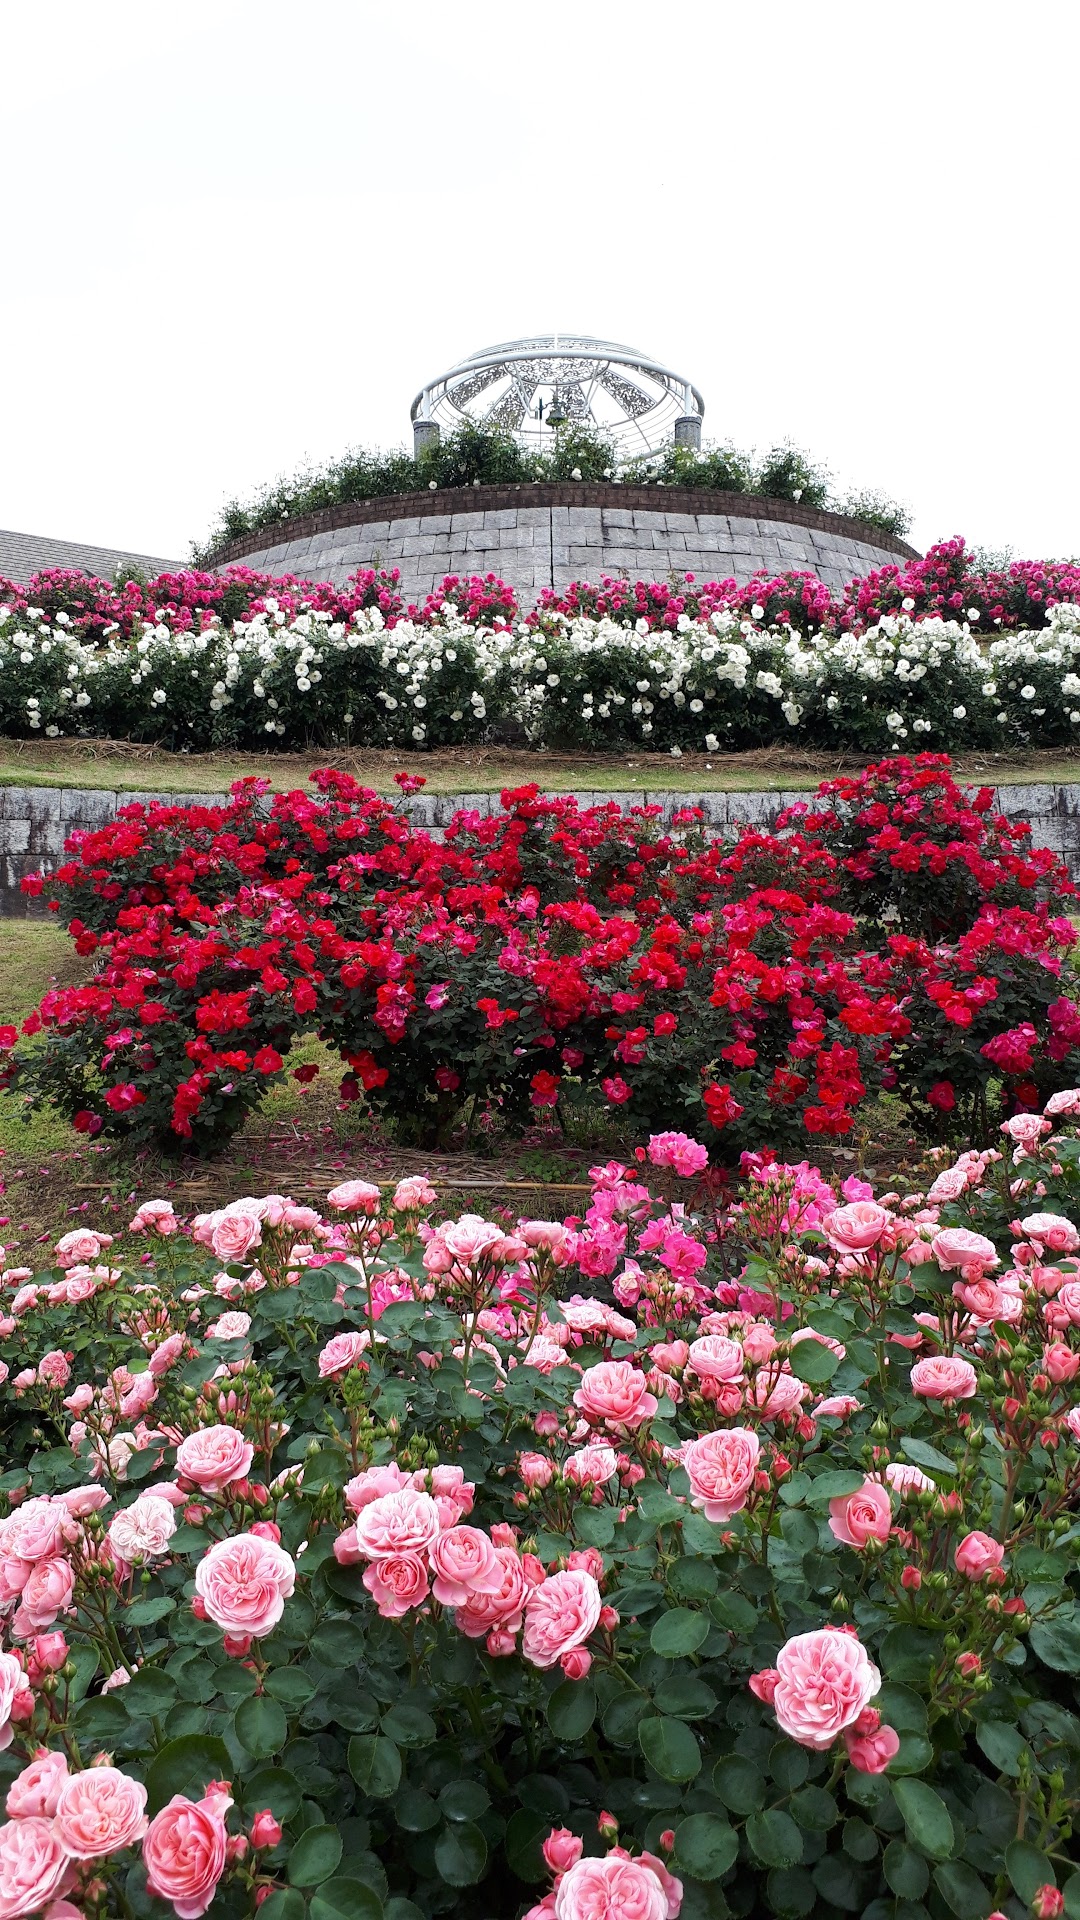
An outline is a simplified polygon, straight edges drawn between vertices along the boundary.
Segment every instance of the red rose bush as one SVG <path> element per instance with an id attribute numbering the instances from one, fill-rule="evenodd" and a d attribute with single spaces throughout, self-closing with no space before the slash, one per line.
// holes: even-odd
<path id="1" fill-rule="evenodd" d="M 585 1213 L 561 1222 L 448 1216 L 424 1175 L 385 1187 L 352 1177 L 318 1209 L 276 1194 L 232 1202 L 185 1222 L 164 1199 L 144 1200 L 123 1235 L 79 1228 L 60 1237 L 45 1268 L 0 1267 L 6 1462 L 0 1485 L 0 1908 L 9 1920 L 158 1920 L 503 1914 L 538 1920 L 675 1920 L 678 1915 L 967 1913 L 1069 1911 L 1080 1893 L 1080 1616 L 1076 1595 L 1080 1494 L 1080 1091 L 1068 1086 L 982 1149 L 936 1150 L 922 1187 L 875 1192 L 854 1173 L 839 1187 L 807 1162 L 750 1152 L 726 1193 L 703 1142 L 669 1127 L 627 1160 L 595 1166 Z"/>

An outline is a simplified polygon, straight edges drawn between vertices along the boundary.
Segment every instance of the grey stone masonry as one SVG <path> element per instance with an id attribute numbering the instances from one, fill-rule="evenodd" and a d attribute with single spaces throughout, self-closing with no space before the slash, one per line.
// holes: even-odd
<path id="1" fill-rule="evenodd" d="M 296 522 L 286 538 L 280 525 L 236 542 L 215 557 L 218 568 L 237 560 L 256 569 L 342 583 L 359 567 L 398 568 L 405 602 L 420 605 L 450 575 L 495 573 L 515 589 L 524 608 L 532 606 L 544 588 L 562 589 L 580 579 L 597 584 L 603 575 L 652 580 L 693 573 L 699 582 L 732 577 L 744 584 L 762 569 L 771 576 L 794 569 L 813 571 L 832 591 L 882 565 L 916 557 L 908 545 L 857 521 L 784 501 L 676 488 L 564 483 L 557 485 L 463 488 L 327 508 Z"/>
<path id="2" fill-rule="evenodd" d="M 118 809 L 133 802 L 208 806 L 225 804 L 226 794 L 172 794 L 126 791 L 0 786 L 0 918 L 41 913 L 40 903 L 20 890 L 24 875 L 52 871 L 61 863 L 67 838 L 76 829 L 100 829 L 116 817 Z M 700 806 L 710 827 L 731 838 L 741 824 L 769 827 L 783 810 L 809 798 L 809 792 L 724 791 L 678 792 L 661 788 L 624 791 L 580 791 L 575 797 L 583 807 L 614 802 L 624 809 L 655 805 L 667 820 L 679 809 Z M 1075 879 L 1080 879 L 1080 785 L 1006 785 L 996 790 L 996 806 L 1010 818 L 1026 820 L 1031 826 L 1035 846 L 1049 848 L 1063 857 Z M 500 810 L 498 793 L 419 794 L 405 801 L 417 825 L 439 833 L 459 808 L 485 817 Z"/>

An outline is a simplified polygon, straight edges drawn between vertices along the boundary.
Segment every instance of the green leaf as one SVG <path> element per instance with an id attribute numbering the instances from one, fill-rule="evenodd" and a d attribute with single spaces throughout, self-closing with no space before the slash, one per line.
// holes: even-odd
<path id="1" fill-rule="evenodd" d="M 945 1805 L 936 1792 L 923 1781 L 913 1778 L 899 1778 L 892 1781 L 892 1792 L 905 1823 L 909 1839 L 933 1860 L 944 1860 L 952 1855 L 956 1843 L 952 1820 Z"/>
<path id="2" fill-rule="evenodd" d="M 234 1766 L 223 1740 L 203 1734 L 189 1734 L 168 1742 L 157 1754 L 148 1767 L 145 1778 L 148 1796 L 148 1810 L 152 1817 L 177 1793 L 196 1800 L 201 1798 L 209 1781 L 213 1779 L 230 1779 Z"/>
<path id="3" fill-rule="evenodd" d="M 1066 1882 L 1063 1890 L 1065 1906 L 1065 1912 L 1069 1920 L 1080 1920 L 1080 1873 L 1076 1873 Z"/>
<path id="4" fill-rule="evenodd" d="M 803 1838 L 798 1826 L 789 1815 L 777 1808 L 751 1815 L 747 1820 L 745 1830 L 747 1839 L 756 1857 L 763 1865 L 782 1868 L 795 1866 L 802 1860 Z"/>
<path id="5" fill-rule="evenodd" d="M 831 1380 L 840 1364 L 839 1356 L 829 1347 L 816 1338 L 809 1338 L 799 1342 L 790 1350 L 789 1359 L 790 1370 L 799 1379 L 809 1384 L 821 1385 Z"/>
<path id="6" fill-rule="evenodd" d="M 662 1712 L 684 1719 L 706 1718 L 713 1713 L 717 1705 L 717 1697 L 713 1689 L 695 1674 L 676 1672 L 655 1683 L 653 1696 L 656 1707 Z"/>
<path id="7" fill-rule="evenodd" d="M 557 1739 L 574 1744 L 582 1739 L 592 1726 L 595 1719 L 597 1705 L 595 1690 L 589 1681 L 563 1681 L 548 1698 L 546 1713 L 549 1727 Z"/>
<path id="8" fill-rule="evenodd" d="M 176 1702 L 178 1693 L 176 1680 L 169 1674 L 155 1667 L 145 1667 L 135 1672 L 126 1686 L 119 1691 L 122 1697 L 122 1703 L 132 1718 L 141 1713 L 153 1717 L 165 1715 Z M 130 1612 L 124 1619 L 130 1619 Z"/>
<path id="9" fill-rule="evenodd" d="M 931 1473 L 943 1473 L 954 1477 L 958 1471 L 956 1463 L 943 1453 L 928 1443 L 914 1438 L 905 1437 L 901 1444 L 901 1450 L 906 1458 L 916 1465 Z"/>
<path id="10" fill-rule="evenodd" d="M 722 1627 L 741 1634 L 751 1633 L 758 1623 L 758 1613 L 754 1606 L 740 1592 L 730 1589 L 716 1595 L 709 1603 L 708 1610 L 713 1619 Z"/>
<path id="11" fill-rule="evenodd" d="M 333 1878 L 325 1881 L 311 1897 L 310 1908 L 310 1920 L 383 1920 L 384 1908 L 378 1894 L 363 1882 L 347 1878 Z"/>
<path id="12" fill-rule="evenodd" d="M 348 1762 L 350 1773 L 359 1786 L 373 1798 L 384 1799 L 394 1795 L 400 1783 L 402 1770 L 400 1754 L 394 1742 L 382 1735 L 365 1735 L 350 1738 L 348 1749 Z"/>
<path id="13" fill-rule="evenodd" d="M 1008 1722 L 995 1720 L 985 1720 L 978 1723 L 975 1730 L 977 1743 L 992 1765 L 1012 1779 L 1019 1776 L 1022 1761 L 1030 1761 L 1031 1753 L 1027 1743 L 1014 1725 Z"/>
<path id="14" fill-rule="evenodd" d="M 889 1887 L 900 1898 L 914 1901 L 921 1900 L 929 1884 L 930 1870 L 924 1855 L 903 1841 L 892 1840 L 886 1848 L 883 1858 L 883 1871 Z"/>
<path id="15" fill-rule="evenodd" d="M 487 1842 L 481 1829 L 470 1821 L 446 1826 L 435 1845 L 434 1852 L 435 1865 L 444 1883 L 453 1887 L 463 1887 L 473 1885 L 481 1879 L 487 1864 Z"/>
<path id="16" fill-rule="evenodd" d="M 786 1869 L 774 1869 L 769 1873 L 766 1885 L 766 1894 L 769 1905 L 768 1910 L 786 1920 L 801 1920 L 801 1916 L 809 1915 L 819 1903 L 818 1891 L 810 1874 L 802 1867 Z"/>
<path id="17" fill-rule="evenodd" d="M 530 1884 L 546 1879 L 548 1872 L 542 1853 L 542 1846 L 552 1826 L 550 1816 L 523 1808 L 511 1816 L 507 1824 L 504 1844 L 507 1861 L 516 1877 Z"/>
<path id="18" fill-rule="evenodd" d="M 1080 1618 L 1074 1609 L 1060 1614 L 1050 1621 L 1037 1623 L 1032 1626 L 1028 1638 L 1030 1646 L 1044 1664 L 1055 1671 L 1080 1674 Z"/>
<path id="19" fill-rule="evenodd" d="M 288 1737 L 288 1722 L 282 1707 L 270 1697 L 256 1695 L 244 1701 L 236 1710 L 234 1721 L 237 1736 L 247 1751 L 255 1758 L 269 1758 L 283 1748 Z"/>
<path id="20" fill-rule="evenodd" d="M 442 1816 L 438 1805 L 428 1792 L 412 1788 L 401 1791 L 394 1803 L 394 1813 L 399 1827 L 408 1832 L 424 1832 L 440 1824 Z"/>
<path id="21" fill-rule="evenodd" d="M 404 1701 L 393 1706 L 382 1716 L 381 1725 L 383 1732 L 399 1746 L 427 1746 L 436 1739 L 437 1731 L 435 1722 L 427 1712 L 410 1702 Z"/>
<path id="22" fill-rule="evenodd" d="M 245 1807 L 257 1811 L 267 1807 L 278 1820 L 283 1822 L 291 1819 L 299 1809 L 302 1797 L 300 1782 L 292 1772 L 283 1768 L 266 1767 L 246 1776 L 240 1783 L 241 1796 Z"/>
<path id="23" fill-rule="evenodd" d="M 951 1911 L 961 1920 L 986 1920 L 990 1891 L 976 1872 L 967 1864 L 956 1860 L 939 1864 L 934 1870 L 934 1884 Z"/>
<path id="24" fill-rule="evenodd" d="M 763 1807 L 766 1796 L 766 1782 L 760 1770 L 753 1761 L 741 1755 L 731 1754 L 719 1760 L 713 1770 L 712 1777 L 713 1790 L 726 1807 L 738 1815 L 747 1815 L 758 1811 Z"/>
<path id="25" fill-rule="evenodd" d="M 841 1470 L 834 1470 L 825 1472 L 815 1477 L 806 1496 L 807 1504 L 816 1506 L 825 1504 L 835 1498 L 842 1498 L 860 1490 L 865 1483 L 866 1473 Z"/>
<path id="26" fill-rule="evenodd" d="M 450 1782 L 443 1787 L 438 1797 L 440 1806 L 446 1818 L 452 1821 L 478 1820 L 490 1806 L 490 1797 L 485 1787 L 478 1781 L 463 1779 Z"/>
<path id="27" fill-rule="evenodd" d="M 265 1688 L 267 1693 L 287 1707 L 296 1708 L 304 1706 L 314 1695 L 316 1687 L 308 1675 L 296 1667 L 272 1669 L 265 1677 Z"/>
<path id="28" fill-rule="evenodd" d="M 310 1827 L 301 1834 L 291 1849 L 287 1864 L 288 1877 L 293 1886 L 314 1887 L 329 1879 L 339 1864 L 343 1849 L 342 1837 L 337 1827 L 328 1824 Z"/>
<path id="29" fill-rule="evenodd" d="M 1056 1887 L 1056 1875 L 1049 1859 L 1041 1850 L 1028 1841 L 1014 1840 L 1007 1848 L 1005 1854 L 1006 1871 L 1018 1897 L 1026 1903 L 1030 1904 L 1038 1887 L 1048 1884 Z"/>
<path id="30" fill-rule="evenodd" d="M 276 1889 L 259 1908 L 260 1920 L 305 1920 L 306 1912 L 306 1904 L 303 1895 L 294 1889 Z"/>
<path id="31" fill-rule="evenodd" d="M 324 1665 L 336 1669 L 354 1665 L 363 1657 L 366 1644 L 365 1634 L 358 1623 L 348 1620 L 331 1620 L 322 1625 L 312 1639 L 311 1650 Z M 305 1467 L 305 1487 L 308 1481 Z"/>
<path id="32" fill-rule="evenodd" d="M 575 1534 L 584 1543 L 601 1548 L 610 1546 L 615 1536 L 616 1515 L 610 1507 L 584 1508 L 574 1515 L 573 1524 Z"/>
<path id="33" fill-rule="evenodd" d="M 790 1812 L 800 1827 L 812 1831 L 824 1832 L 830 1830 L 839 1817 L 837 1804 L 833 1796 L 824 1789 L 811 1784 L 793 1795 L 790 1804 Z"/>
<path id="34" fill-rule="evenodd" d="M 174 1612 L 176 1608 L 176 1600 L 166 1595 L 135 1600 L 124 1611 L 124 1625 L 139 1627 L 152 1624 Z"/>
<path id="35" fill-rule="evenodd" d="M 712 1813 L 698 1813 L 685 1818 L 676 1828 L 675 1865 L 694 1878 L 705 1881 L 721 1877 L 737 1858 L 739 1845 L 738 1834 L 727 1821 Z"/>
<path id="36" fill-rule="evenodd" d="M 710 1619 L 702 1613 L 683 1608 L 675 1608 L 663 1613 L 655 1622 L 650 1633 L 650 1642 L 653 1652 L 666 1658 L 676 1658 L 693 1653 L 703 1644 L 710 1631 Z"/>
<path id="37" fill-rule="evenodd" d="M 701 1767 L 701 1752 L 693 1731 L 686 1723 L 670 1716 L 648 1716 L 639 1722 L 637 1730 L 638 1741 L 645 1758 L 662 1778 L 675 1782 L 685 1782 L 696 1777 Z"/>

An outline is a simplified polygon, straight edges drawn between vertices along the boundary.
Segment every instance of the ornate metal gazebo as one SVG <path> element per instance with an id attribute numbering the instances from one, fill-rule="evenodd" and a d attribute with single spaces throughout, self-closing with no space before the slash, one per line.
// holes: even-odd
<path id="1" fill-rule="evenodd" d="M 699 447 L 704 403 L 701 393 L 689 380 L 629 346 L 577 334 L 549 334 L 503 343 L 472 354 L 420 390 L 411 407 L 416 449 L 466 421 L 511 431 L 536 447 L 563 424 L 582 423 L 610 435 L 620 459 L 653 453 L 673 437 L 679 443 Z"/>

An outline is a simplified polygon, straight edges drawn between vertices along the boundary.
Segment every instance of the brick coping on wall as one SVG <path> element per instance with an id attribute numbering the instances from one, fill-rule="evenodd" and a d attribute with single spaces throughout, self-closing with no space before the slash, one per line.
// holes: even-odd
<path id="1" fill-rule="evenodd" d="M 600 508 L 679 513 L 778 522 L 836 534 L 913 561 L 921 557 L 917 550 L 897 536 L 856 518 L 803 506 L 801 502 L 756 495 L 664 485 L 634 486 L 603 482 L 545 482 L 443 489 L 377 497 L 321 508 L 311 513 L 281 520 L 216 548 L 206 563 L 214 568 L 287 542 L 368 523 L 521 507 Z"/>

